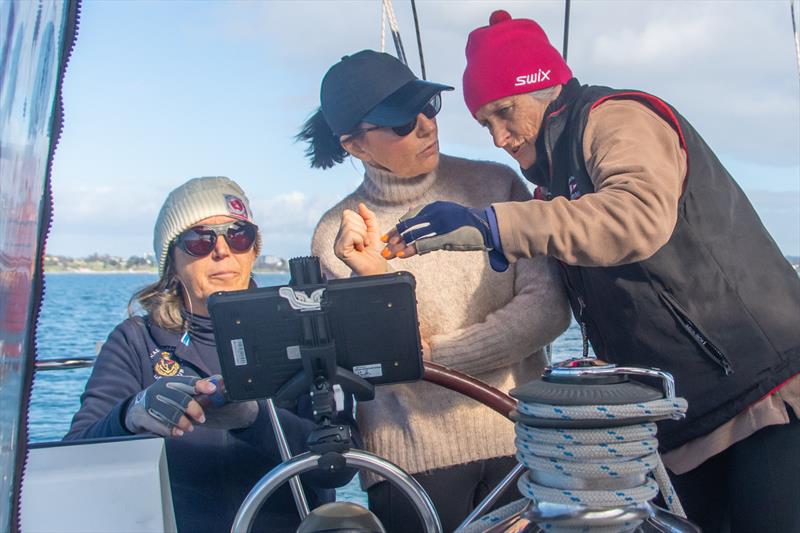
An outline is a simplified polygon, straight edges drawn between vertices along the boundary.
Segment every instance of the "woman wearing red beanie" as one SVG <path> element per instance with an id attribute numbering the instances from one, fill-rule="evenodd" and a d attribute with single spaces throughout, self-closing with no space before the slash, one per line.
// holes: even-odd
<path id="1" fill-rule="evenodd" d="M 470 33 L 463 81 L 466 104 L 477 121 L 488 129 L 495 143 L 518 161 L 525 178 L 539 186 L 541 199 L 515 203 L 499 202 L 479 210 L 444 201 L 413 209 L 388 235 L 387 257 L 408 257 L 439 249 L 484 250 L 511 263 L 521 258 L 550 256 L 559 260 L 576 320 L 581 322 L 598 357 L 625 366 L 656 367 L 673 373 L 678 393 L 690 402 L 686 420 L 660 422 L 659 437 L 664 460 L 689 517 L 706 531 L 719 531 L 729 522 L 733 531 L 800 531 L 800 334 L 796 325 L 800 312 L 800 280 L 778 248 L 741 190 L 690 123 L 662 99 L 642 92 L 580 85 L 537 23 L 495 11 L 489 24 Z"/>
<path id="2" fill-rule="evenodd" d="M 569 326 L 568 305 L 553 265 L 543 258 L 522 260 L 503 273 L 494 272 L 485 253 L 476 252 L 460 255 L 432 254 L 401 263 L 382 258 L 380 235 L 413 205 L 439 199 L 477 206 L 491 198 L 495 201 L 525 201 L 531 197 L 522 180 L 510 168 L 494 163 L 467 160 L 439 154 L 436 115 L 441 104 L 441 93 L 449 87 L 417 79 L 404 64 L 387 54 L 366 50 L 345 57 L 328 71 L 321 84 L 321 109 L 309 119 L 299 137 L 307 141 L 312 166 L 326 168 L 352 155 L 364 164 L 363 180 L 358 188 L 324 214 L 314 232 L 312 247 L 328 277 L 377 274 L 401 267 L 415 275 L 421 335 L 424 340 L 425 358 L 475 376 L 505 392 L 540 375 L 546 361 L 542 349 Z M 377 387 L 374 400 L 357 405 L 357 419 L 367 450 L 383 456 L 415 476 L 430 495 L 446 531 L 452 531 L 515 464 L 513 423 L 458 394 L 425 382 Z M 391 532 L 423 531 L 413 508 L 389 483 L 373 476 L 363 476 L 361 481 L 368 494 L 370 507 Z M 514 487 L 504 497 L 506 502 L 520 498 Z"/>

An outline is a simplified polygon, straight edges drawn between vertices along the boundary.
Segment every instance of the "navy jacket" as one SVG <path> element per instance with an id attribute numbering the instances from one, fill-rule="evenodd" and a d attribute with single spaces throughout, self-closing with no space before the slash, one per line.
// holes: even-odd
<path id="1" fill-rule="evenodd" d="M 193 321 L 188 345 L 181 342 L 181 336 L 154 325 L 145 318 L 132 317 L 117 325 L 102 348 L 81 399 L 81 405 L 64 440 L 92 439 L 130 435 L 123 423 L 126 408 L 131 399 L 162 376 L 181 375 L 205 377 L 221 373 L 209 320 L 201 317 Z M 259 414 L 254 424 L 246 429 L 228 431 L 205 428 L 199 425 L 182 437 L 166 439 L 172 493 L 178 527 L 182 531 L 229 531 L 236 511 L 253 485 L 281 460 L 264 402 L 260 402 Z M 286 484 L 263 507 L 254 526 L 254 531 L 294 531 L 299 521 L 291 494 Z M 311 417 L 309 397 L 302 396 L 294 410 L 279 409 L 279 415 L 290 447 L 295 455 L 305 450 L 306 438 L 315 425 Z M 347 482 L 354 472 L 346 472 L 334 479 L 320 472 L 307 474 L 303 479 L 310 507 L 334 500 L 334 491 L 322 486 L 338 486 Z M 351 406 L 339 420 L 353 426 Z"/>

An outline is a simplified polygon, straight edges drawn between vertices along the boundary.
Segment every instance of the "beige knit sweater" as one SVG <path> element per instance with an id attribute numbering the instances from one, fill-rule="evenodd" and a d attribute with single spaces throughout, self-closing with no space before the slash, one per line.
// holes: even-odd
<path id="1" fill-rule="evenodd" d="M 389 263 L 395 270 L 405 269 L 415 276 L 421 334 L 431 346 L 431 360 L 469 374 L 504 391 L 538 377 L 545 363 L 542 348 L 566 329 L 569 323 L 568 304 L 554 265 L 542 258 L 518 260 L 505 274 L 492 271 L 485 252 L 431 253 Z M 425 382 L 377 387 L 375 400 L 358 405 L 357 416 L 367 449 L 414 473 L 515 453 L 513 424 L 500 415 L 463 396 Z M 360 201 L 375 212 L 382 230 L 389 230 L 410 207 L 444 199 L 476 208 L 494 202 L 528 200 L 530 193 L 512 169 L 495 163 L 472 161 L 442 155 L 437 171 L 413 178 L 402 178 L 366 165 L 365 179 L 356 190 L 323 215 L 313 235 L 312 253 L 320 257 L 323 273 L 334 278 L 350 276 L 351 270 L 333 254 L 333 246 L 344 209 L 356 209 Z M 370 476 L 361 480 L 365 489 L 379 479 Z"/>

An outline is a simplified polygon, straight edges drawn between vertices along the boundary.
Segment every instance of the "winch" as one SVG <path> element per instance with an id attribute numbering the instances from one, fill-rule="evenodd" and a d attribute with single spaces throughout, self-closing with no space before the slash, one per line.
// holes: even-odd
<path id="1" fill-rule="evenodd" d="M 527 469 L 516 483 L 524 498 L 485 516 L 460 531 L 466 532 L 642 532 L 696 532 L 700 530 L 686 519 L 658 453 L 656 421 L 683 418 L 688 402 L 676 396 L 671 374 L 655 369 L 621 367 L 593 358 L 578 358 L 548 367 L 542 378 L 513 389 L 510 394 L 518 400 L 517 409 L 511 414 L 516 423 L 517 460 Z M 657 507 L 652 501 L 660 491 L 670 511 Z"/>

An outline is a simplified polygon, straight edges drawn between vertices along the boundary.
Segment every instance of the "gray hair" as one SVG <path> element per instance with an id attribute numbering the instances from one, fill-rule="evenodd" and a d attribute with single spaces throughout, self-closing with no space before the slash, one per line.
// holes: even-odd
<path id="1" fill-rule="evenodd" d="M 555 99 L 557 96 L 561 87 L 560 85 L 555 85 L 550 87 L 527 93 L 537 100 L 549 102 Z"/>

